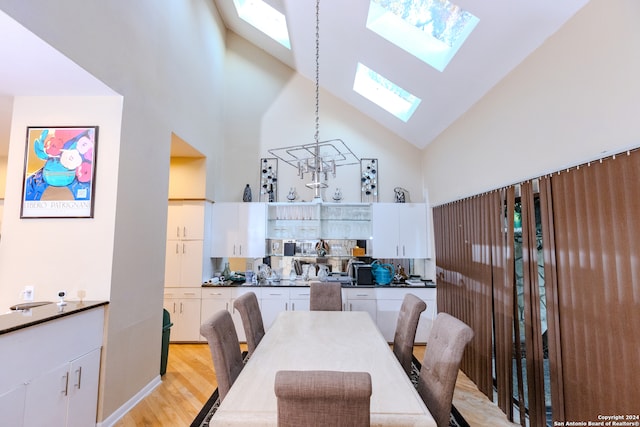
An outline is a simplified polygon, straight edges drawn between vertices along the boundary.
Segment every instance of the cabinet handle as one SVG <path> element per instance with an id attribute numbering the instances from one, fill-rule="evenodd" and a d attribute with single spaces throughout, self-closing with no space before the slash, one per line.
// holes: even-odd
<path id="1" fill-rule="evenodd" d="M 186 226 L 183 226 L 183 237 L 185 237 L 186 239 L 187 235 Z"/>
<path id="2" fill-rule="evenodd" d="M 396 246 L 396 255 L 399 255 L 399 246 Z"/>
<path id="3" fill-rule="evenodd" d="M 229 308 L 229 304 L 230 303 L 226 302 L 226 308 L 225 308 L 228 312 Z"/>
<path id="4" fill-rule="evenodd" d="M 183 304 L 181 301 L 180 306 L 180 314 L 184 313 L 183 312 Z"/>
<path id="5" fill-rule="evenodd" d="M 365 297 L 368 295 L 366 294 L 356 294 L 356 296 L 361 297 Z"/>
<path id="6" fill-rule="evenodd" d="M 176 238 L 179 238 L 180 236 L 180 227 L 178 226 L 176 226 Z"/>
<path id="7" fill-rule="evenodd" d="M 69 374 L 70 373 L 66 372 L 61 379 L 62 379 L 64 386 L 63 390 L 61 390 L 61 394 L 62 394 L 65 396 L 69 395 L 68 394 L 68 390 Z"/>
<path id="8" fill-rule="evenodd" d="M 82 368 L 83 367 L 79 367 L 76 371 L 76 377 L 77 381 L 74 387 L 80 390 L 81 386 Z"/>
<path id="9" fill-rule="evenodd" d="M 179 243 L 176 243 L 176 248 L 175 252 L 177 256 L 179 253 Z"/>
<path id="10" fill-rule="evenodd" d="M 175 315 L 176 311 L 176 304 L 174 301 L 173 306 L 173 312 Z"/>
<path id="11" fill-rule="evenodd" d="M 291 306 L 292 304 L 292 311 L 295 311 L 295 302 L 292 302 Z"/>
<path id="12" fill-rule="evenodd" d="M 195 296 L 195 293 L 193 292 L 185 292 L 184 294 L 185 296 L 189 295 L 191 296 Z"/>
<path id="13" fill-rule="evenodd" d="M 186 252 L 186 245 L 184 242 L 182 245 L 182 254 L 185 254 Z"/>
<path id="14" fill-rule="evenodd" d="M 349 311 L 353 311 L 352 308 L 352 303 L 349 303 Z"/>
<path id="15" fill-rule="evenodd" d="M 286 302 L 285 305 L 285 311 L 288 311 L 288 302 Z"/>
<path id="16" fill-rule="evenodd" d="M 403 256 L 407 255 L 406 254 L 405 247 L 404 245 L 402 246 L 403 250 Z"/>

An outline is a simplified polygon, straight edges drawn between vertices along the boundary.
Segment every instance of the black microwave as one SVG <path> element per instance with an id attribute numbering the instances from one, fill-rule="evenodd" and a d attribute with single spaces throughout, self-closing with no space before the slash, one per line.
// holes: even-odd
<path id="1" fill-rule="evenodd" d="M 372 269 L 370 264 L 354 264 L 354 283 L 356 286 L 373 285 L 374 283 Z"/>

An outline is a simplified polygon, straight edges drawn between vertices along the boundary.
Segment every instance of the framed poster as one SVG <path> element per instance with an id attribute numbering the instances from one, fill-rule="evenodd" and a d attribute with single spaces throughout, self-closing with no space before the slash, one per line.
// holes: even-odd
<path id="1" fill-rule="evenodd" d="M 98 126 L 67 127 L 28 127 L 27 131 L 21 212 L 21 218 L 89 218 L 93 216 Z"/>

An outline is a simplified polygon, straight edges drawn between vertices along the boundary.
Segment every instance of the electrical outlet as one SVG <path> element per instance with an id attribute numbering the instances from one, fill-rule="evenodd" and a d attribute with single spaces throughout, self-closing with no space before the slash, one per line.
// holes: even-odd
<path id="1" fill-rule="evenodd" d="M 33 301 L 34 299 L 34 286 L 25 286 L 23 290 L 22 297 L 23 301 Z"/>

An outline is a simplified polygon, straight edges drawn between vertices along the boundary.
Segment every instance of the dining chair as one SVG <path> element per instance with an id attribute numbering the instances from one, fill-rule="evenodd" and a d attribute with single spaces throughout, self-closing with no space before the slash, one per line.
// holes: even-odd
<path id="1" fill-rule="evenodd" d="M 255 292 L 248 292 L 235 299 L 233 306 L 240 314 L 246 337 L 248 356 L 251 356 L 265 334 L 261 311 Z"/>
<path id="2" fill-rule="evenodd" d="M 342 311 L 342 288 L 340 282 L 320 282 L 314 281 L 310 283 L 310 311 Z"/>
<path id="3" fill-rule="evenodd" d="M 404 297 L 398 317 L 393 344 L 393 351 L 406 373 L 410 376 L 412 368 L 413 351 L 416 332 L 421 313 L 425 311 L 427 306 L 425 302 L 413 294 L 408 293 Z"/>
<path id="4" fill-rule="evenodd" d="M 238 338 L 231 315 L 227 310 L 220 310 L 203 323 L 200 328 L 200 333 L 206 338 L 210 348 L 217 382 L 220 401 L 222 401 L 237 378 L 244 366 Z"/>
<path id="5" fill-rule="evenodd" d="M 370 399 L 372 392 L 371 378 L 368 372 L 318 371 L 277 371 L 275 378 L 275 392 L 277 399 L 277 414 L 279 427 L 318 426 L 353 427 L 370 426 Z"/>
<path id="6" fill-rule="evenodd" d="M 473 330 L 462 321 L 446 313 L 439 313 L 434 321 L 430 332 L 422 365 L 418 379 L 417 390 L 436 421 L 438 427 L 447 427 L 449 424 L 452 401 L 460 363 L 466 346 L 474 336 Z"/>

